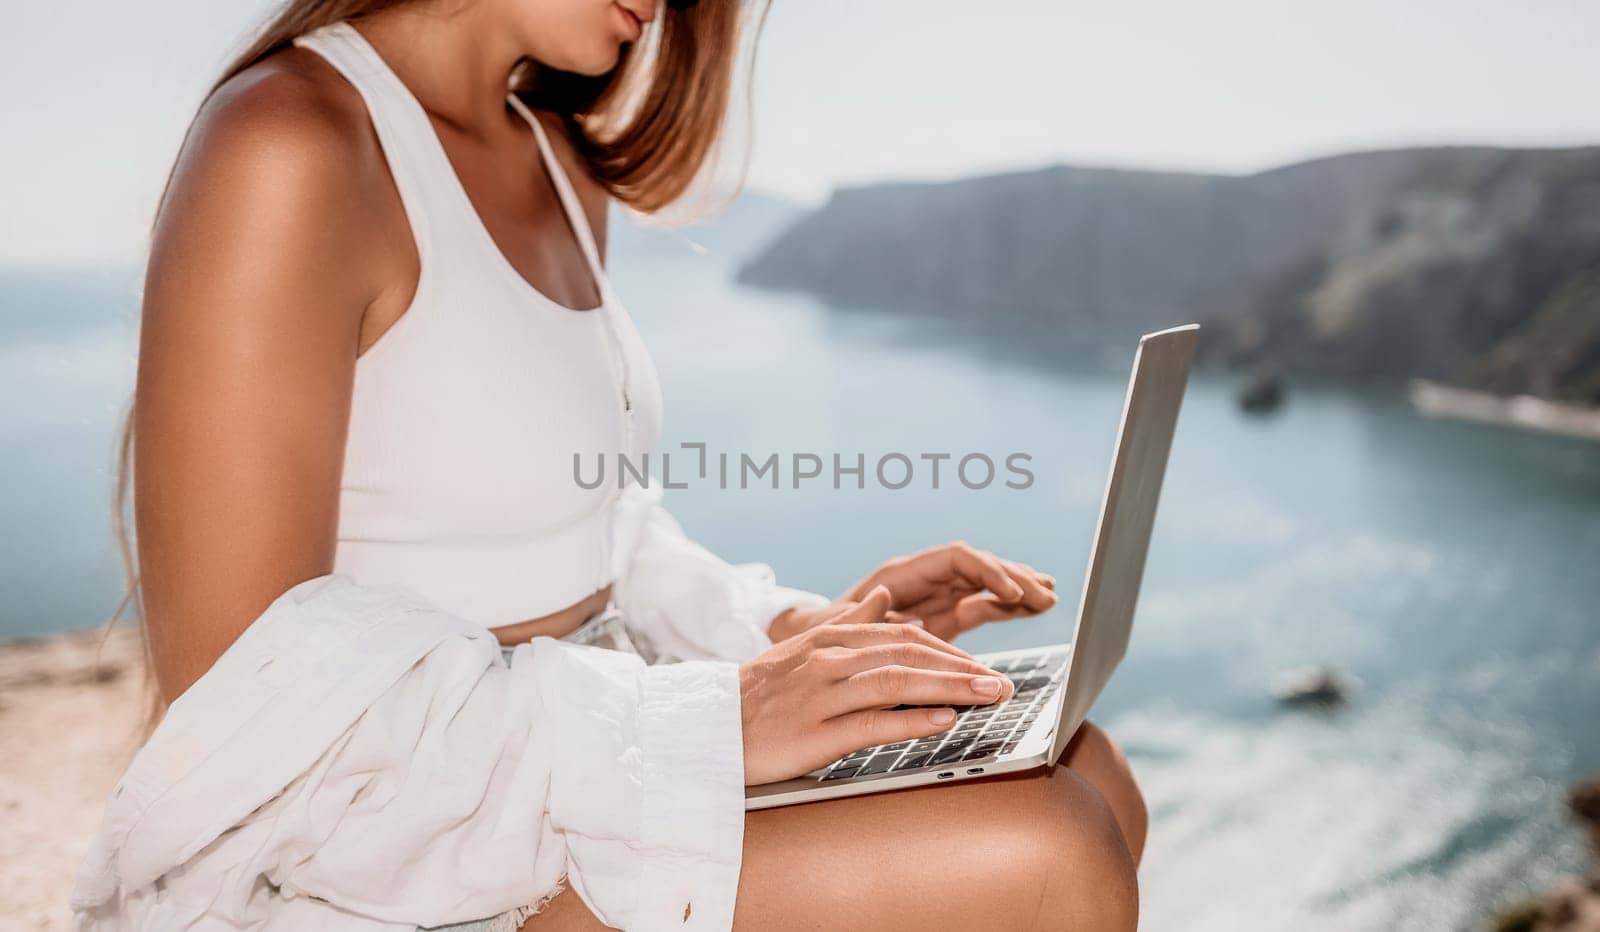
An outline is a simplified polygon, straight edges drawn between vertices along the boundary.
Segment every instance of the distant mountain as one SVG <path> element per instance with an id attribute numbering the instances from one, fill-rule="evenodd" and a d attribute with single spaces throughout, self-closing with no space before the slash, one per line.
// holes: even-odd
<path id="1" fill-rule="evenodd" d="M 614 255 L 674 255 L 703 251 L 735 263 L 744 261 L 768 245 L 777 234 L 795 221 L 804 212 L 800 206 L 777 197 L 755 191 L 746 191 L 720 210 L 689 223 L 673 225 L 634 215 L 620 209 L 613 209 L 608 226 L 608 252 Z"/>
<path id="2" fill-rule="evenodd" d="M 1242 177 L 1064 167 L 943 183 L 881 185 L 840 191 L 820 210 L 803 217 L 740 270 L 741 281 L 771 287 L 810 291 L 840 305 L 942 313 L 994 322 L 998 333 L 1125 332 L 1191 320 L 1210 325 L 1201 345 L 1211 357 L 1237 363 L 1372 379 L 1420 377 L 1501 391 L 1600 402 L 1600 147 L 1570 149 L 1426 148 L 1341 155 Z"/>

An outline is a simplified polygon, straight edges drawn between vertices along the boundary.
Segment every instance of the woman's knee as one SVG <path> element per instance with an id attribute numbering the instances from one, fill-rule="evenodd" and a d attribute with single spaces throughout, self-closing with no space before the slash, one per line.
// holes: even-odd
<path id="1" fill-rule="evenodd" d="M 1144 798 L 1125 755 L 1106 733 L 1090 722 L 1085 722 L 1069 744 L 1062 760 L 1062 765 L 1076 772 L 1099 792 L 1114 813 L 1128 849 L 1136 864 L 1141 860 L 1148 828 L 1148 813 Z"/>
<path id="2" fill-rule="evenodd" d="M 747 820 L 736 927 L 763 930 L 830 927 L 847 915 L 860 927 L 903 929 L 947 926 L 1106 932 L 1135 928 L 1138 911 L 1136 868 L 1111 807 L 1089 781 L 1065 767 L 756 813 Z"/>
<path id="3" fill-rule="evenodd" d="M 1016 849 L 1019 867 L 1031 876 L 1031 888 L 1037 891 L 1037 911 L 1029 927 L 1038 929 L 1131 930 L 1137 927 L 1138 907 L 1137 868 L 1116 813 L 1094 785 L 1068 768 L 1058 768 L 1034 780 L 1022 804 L 1012 810 L 1011 830 L 1020 836 Z"/>

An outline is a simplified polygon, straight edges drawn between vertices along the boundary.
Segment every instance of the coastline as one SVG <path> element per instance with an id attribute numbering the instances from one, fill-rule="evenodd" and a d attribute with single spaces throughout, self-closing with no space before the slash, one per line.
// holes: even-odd
<path id="1" fill-rule="evenodd" d="M 144 706 L 143 676 L 138 635 L 130 626 L 118 626 L 109 633 L 95 629 L 0 643 L 0 808 L 7 830 L 0 834 L 0 929 L 63 930 L 70 928 L 67 899 L 85 848 L 99 824 L 104 799 L 135 750 Z"/>
<path id="2" fill-rule="evenodd" d="M 1413 407 L 1426 416 L 1472 421 L 1600 441 L 1600 409 L 1525 395 L 1507 396 L 1449 386 L 1424 380 L 1414 380 L 1409 384 L 1408 395 Z"/>

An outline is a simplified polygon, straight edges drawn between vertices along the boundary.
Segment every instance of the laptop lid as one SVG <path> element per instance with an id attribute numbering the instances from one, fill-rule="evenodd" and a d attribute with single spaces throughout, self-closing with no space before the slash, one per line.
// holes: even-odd
<path id="1" fill-rule="evenodd" d="M 1198 335 L 1199 325 L 1191 324 L 1142 336 L 1136 351 L 1103 501 L 1091 550 L 1073 640 L 1073 654 L 1050 760 L 1056 763 L 1126 652 L 1162 481 Z"/>

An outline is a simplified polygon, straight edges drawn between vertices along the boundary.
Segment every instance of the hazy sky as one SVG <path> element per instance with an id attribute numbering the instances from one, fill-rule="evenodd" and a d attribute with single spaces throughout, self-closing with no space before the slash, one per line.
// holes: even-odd
<path id="1" fill-rule="evenodd" d="M 1558 144 L 1600 142 L 1600 108 L 1595 102 L 1600 44 L 1600 4 L 1592 0 L 1422 0 L 1098 2 L 1023 0 L 776 0 L 763 43 L 756 86 L 757 120 L 752 186 L 808 201 L 820 200 L 835 185 L 898 177 L 942 177 L 1061 161 L 1243 172 L 1346 149 L 1435 142 Z M 128 259 L 141 254 L 154 197 L 200 93 L 245 31 L 271 8 L 260 0 L 23 0 L 8 7 L 0 57 L 0 260 Z"/>

